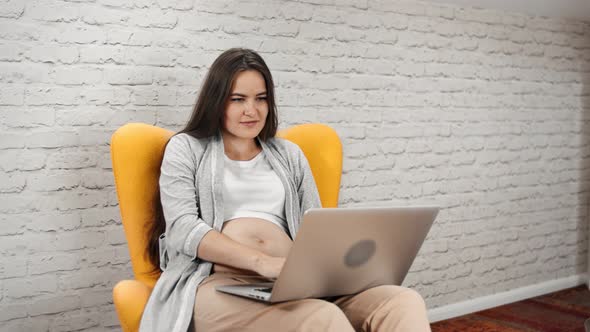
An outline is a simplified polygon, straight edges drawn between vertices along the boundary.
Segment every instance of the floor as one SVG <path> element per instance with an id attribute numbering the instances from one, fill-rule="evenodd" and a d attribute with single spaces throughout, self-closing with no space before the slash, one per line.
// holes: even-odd
<path id="1" fill-rule="evenodd" d="M 457 332 L 462 331 L 485 332 L 565 332 L 585 332 L 584 321 L 590 317 L 590 290 L 584 285 L 573 288 L 513 303 L 435 323 L 431 325 L 432 332 Z"/>

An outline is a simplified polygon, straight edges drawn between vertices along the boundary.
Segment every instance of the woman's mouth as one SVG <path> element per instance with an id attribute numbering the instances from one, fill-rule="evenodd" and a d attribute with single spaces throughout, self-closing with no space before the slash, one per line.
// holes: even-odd
<path id="1" fill-rule="evenodd" d="M 259 122 L 257 121 L 250 121 L 246 122 L 240 122 L 240 124 L 248 127 L 252 127 L 256 125 Z"/>

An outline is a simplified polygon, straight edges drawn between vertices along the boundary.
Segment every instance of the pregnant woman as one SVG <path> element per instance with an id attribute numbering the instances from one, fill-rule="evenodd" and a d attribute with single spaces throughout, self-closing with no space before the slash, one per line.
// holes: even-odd
<path id="1" fill-rule="evenodd" d="M 155 286 L 144 311 L 140 326 L 141 332 L 288 331 L 430 331 L 424 301 L 414 290 L 396 286 L 379 286 L 351 295 L 334 298 L 330 300 L 308 299 L 272 304 L 261 303 L 215 291 L 215 286 L 269 281 L 278 277 L 298 229 L 302 215 L 307 209 L 321 206 L 317 189 L 306 158 L 297 145 L 286 140 L 275 137 L 278 123 L 273 80 L 269 69 L 258 53 L 247 49 L 231 49 L 222 53 L 213 63 L 203 84 L 191 117 L 186 126 L 169 140 L 164 153 L 159 181 L 160 199 L 157 205 L 158 217 L 149 232 L 151 261 L 163 271 Z"/>

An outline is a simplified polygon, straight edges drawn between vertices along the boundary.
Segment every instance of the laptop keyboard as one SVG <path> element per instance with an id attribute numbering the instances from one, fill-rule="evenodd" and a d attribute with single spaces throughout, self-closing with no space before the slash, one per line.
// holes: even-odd
<path id="1" fill-rule="evenodd" d="M 272 291 L 272 287 L 270 288 L 258 288 L 254 290 L 265 292 L 271 293 Z"/>

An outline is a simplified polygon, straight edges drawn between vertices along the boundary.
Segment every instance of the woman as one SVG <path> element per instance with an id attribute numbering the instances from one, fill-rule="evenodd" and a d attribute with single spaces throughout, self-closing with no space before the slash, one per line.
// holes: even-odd
<path id="1" fill-rule="evenodd" d="M 169 140 L 161 166 L 160 187 L 161 214 L 150 233 L 150 259 L 163 270 L 145 308 L 140 327 L 140 331 L 350 331 L 359 330 L 382 331 L 429 331 L 424 302 L 418 294 L 408 289 L 395 286 L 379 286 L 354 295 L 339 297 L 333 300 L 307 299 L 270 305 L 214 291 L 217 285 L 262 282 L 278 277 L 303 214 L 307 209 L 320 206 L 319 196 L 307 161 L 297 145 L 275 137 L 278 122 L 271 74 L 263 59 L 254 51 L 246 49 L 230 49 L 219 56 L 213 64 L 204 83 L 192 115 L 186 127 Z"/>

